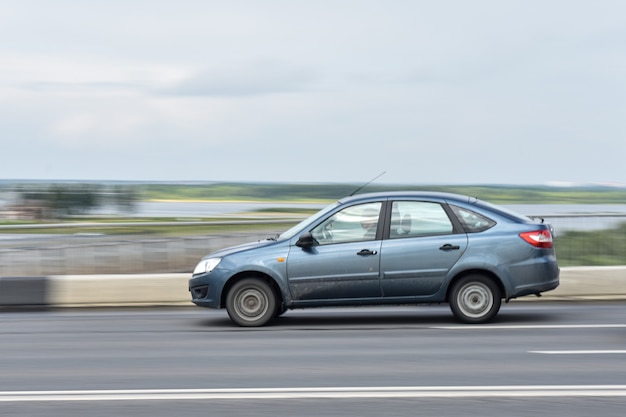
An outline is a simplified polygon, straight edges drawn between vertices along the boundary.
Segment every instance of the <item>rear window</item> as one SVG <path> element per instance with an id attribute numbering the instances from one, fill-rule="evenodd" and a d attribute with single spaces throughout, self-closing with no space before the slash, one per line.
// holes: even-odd
<path id="1" fill-rule="evenodd" d="M 486 217 L 471 210 L 452 205 L 450 207 L 461 224 L 467 233 L 475 233 L 487 230 L 494 226 L 496 222 Z"/>

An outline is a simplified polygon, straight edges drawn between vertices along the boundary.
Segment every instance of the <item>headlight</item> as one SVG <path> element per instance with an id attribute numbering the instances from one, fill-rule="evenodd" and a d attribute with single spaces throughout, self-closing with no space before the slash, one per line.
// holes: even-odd
<path id="1" fill-rule="evenodd" d="M 202 260 L 202 261 L 198 263 L 193 272 L 193 275 L 206 273 L 210 272 L 220 263 L 221 259 L 222 258 L 210 258 L 208 259 Z"/>

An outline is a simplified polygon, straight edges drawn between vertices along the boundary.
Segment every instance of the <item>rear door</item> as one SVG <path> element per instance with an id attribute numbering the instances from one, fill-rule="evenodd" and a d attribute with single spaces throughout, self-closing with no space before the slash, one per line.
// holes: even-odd
<path id="1" fill-rule="evenodd" d="M 456 228 L 442 205 L 437 202 L 421 201 L 392 201 L 391 205 L 388 238 L 381 243 L 381 283 L 383 297 L 416 297 L 434 295 L 440 288 L 448 272 L 459 259 L 467 247 L 467 235 Z"/>

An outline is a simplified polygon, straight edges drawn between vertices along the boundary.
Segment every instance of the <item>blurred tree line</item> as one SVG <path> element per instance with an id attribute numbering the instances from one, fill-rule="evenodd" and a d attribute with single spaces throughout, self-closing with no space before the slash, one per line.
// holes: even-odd
<path id="1" fill-rule="evenodd" d="M 593 185 L 564 187 L 533 185 L 526 186 L 492 185 L 398 185 L 373 183 L 369 184 L 339 183 L 261 183 L 196 181 L 182 182 L 126 182 L 51 183 L 40 181 L 21 181 L 0 180 L 0 192 L 18 189 L 26 195 L 35 196 L 42 201 L 56 201 L 55 206 L 62 211 L 84 211 L 102 204 L 110 204 L 118 206 L 122 212 L 131 210 L 135 202 L 142 200 L 211 201 L 317 201 L 330 202 L 355 193 L 390 191 L 436 191 L 457 193 L 479 198 L 497 204 L 521 204 L 525 203 L 544 204 L 626 204 L 626 187 L 617 187 Z"/>
<path id="2" fill-rule="evenodd" d="M 51 184 L 46 186 L 40 185 L 19 185 L 13 191 L 17 194 L 15 206 L 37 213 L 35 217 L 44 218 L 61 218 L 76 215 L 88 214 L 94 210 L 104 207 L 113 209 L 120 213 L 134 213 L 136 203 L 139 199 L 139 193 L 136 187 L 128 185 L 109 185 L 92 183 L 90 184 Z"/>
<path id="3" fill-rule="evenodd" d="M 285 201 L 311 201 L 315 200 L 332 201 L 356 193 L 391 191 L 426 191 L 449 192 L 463 194 L 498 204 L 522 204 L 526 203 L 543 204 L 626 204 L 626 188 L 595 186 L 561 187 L 545 186 L 507 186 L 487 185 L 447 186 L 409 185 L 393 185 L 369 184 L 361 189 L 361 184 L 262 183 L 223 183 L 217 182 L 173 183 L 147 183 L 139 184 L 143 197 L 148 200 L 182 200 L 197 201 L 201 200 L 214 201 L 218 200 Z"/>

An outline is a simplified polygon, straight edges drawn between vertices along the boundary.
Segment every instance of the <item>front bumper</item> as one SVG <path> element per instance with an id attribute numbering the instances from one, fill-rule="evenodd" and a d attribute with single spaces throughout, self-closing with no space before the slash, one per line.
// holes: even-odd
<path id="1" fill-rule="evenodd" d="M 225 271 L 221 271 L 216 269 L 207 274 L 200 275 L 193 277 L 189 280 L 189 290 L 191 294 L 191 301 L 198 306 L 218 309 L 222 307 L 221 296 L 225 280 Z"/>

